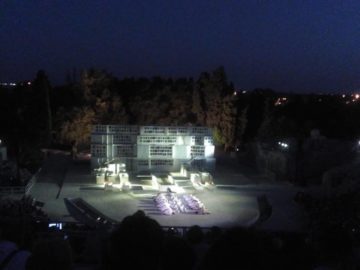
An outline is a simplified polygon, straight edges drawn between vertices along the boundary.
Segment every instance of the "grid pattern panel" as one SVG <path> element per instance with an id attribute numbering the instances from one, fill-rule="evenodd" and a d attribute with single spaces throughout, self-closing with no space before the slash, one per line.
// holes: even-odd
<path id="1" fill-rule="evenodd" d="M 139 143 L 148 144 L 176 144 L 177 138 L 176 136 L 139 136 Z"/>
<path id="2" fill-rule="evenodd" d="M 91 148 L 91 155 L 95 157 L 106 157 L 106 145 L 92 145 Z"/>
<path id="3" fill-rule="evenodd" d="M 145 126 L 144 128 L 143 126 L 143 134 L 166 134 L 166 127 L 149 126 Z"/>
<path id="4" fill-rule="evenodd" d="M 109 125 L 109 132 L 112 133 L 121 133 L 134 134 L 138 134 L 139 132 L 139 128 L 137 126 L 133 126 L 115 125 Z"/>
<path id="5" fill-rule="evenodd" d="M 192 136 L 191 139 L 192 144 L 195 145 L 204 145 L 204 137 L 200 136 Z"/>
<path id="6" fill-rule="evenodd" d="M 92 134 L 91 139 L 91 143 L 94 144 L 98 144 L 98 143 L 102 144 L 104 142 L 105 144 L 106 140 L 106 135 L 102 135 L 96 134 L 97 135 Z"/>
<path id="7" fill-rule="evenodd" d="M 157 146 L 153 145 L 151 146 L 150 147 L 150 156 L 153 157 L 172 157 L 172 146 Z"/>
<path id="8" fill-rule="evenodd" d="M 204 144 L 207 145 L 213 145 L 214 144 L 213 141 L 212 137 L 208 136 L 207 136 L 205 137 L 204 138 Z"/>
<path id="9" fill-rule="evenodd" d="M 178 135 L 187 135 L 189 133 L 189 129 L 186 127 L 178 127 Z"/>
<path id="10" fill-rule="evenodd" d="M 107 133 L 107 126 L 105 125 L 95 125 L 93 129 L 94 132 L 97 133 Z"/>
<path id="11" fill-rule="evenodd" d="M 162 160 L 152 159 L 151 161 L 150 159 L 151 166 L 173 166 L 173 160 L 171 159 L 166 159 Z"/>
<path id="12" fill-rule="evenodd" d="M 194 135 L 209 135 L 211 134 L 211 130 L 209 128 L 205 127 L 192 127 L 191 132 Z"/>
<path id="13" fill-rule="evenodd" d="M 132 142 L 132 136 L 129 134 L 116 134 L 113 136 L 113 140 L 114 144 L 131 144 Z"/>
<path id="14" fill-rule="evenodd" d="M 204 157 L 205 155 L 205 147 L 203 146 L 198 145 L 195 145 L 191 146 L 191 156 L 192 158 L 197 157 Z"/>
<path id="15" fill-rule="evenodd" d="M 130 157 L 134 156 L 134 149 L 133 145 L 119 145 L 115 146 L 115 153 L 117 157 Z"/>
<path id="16" fill-rule="evenodd" d="M 168 134 L 171 135 L 177 135 L 177 127 L 168 127 Z"/>
<path id="17" fill-rule="evenodd" d="M 140 166 L 148 166 L 149 164 L 149 160 L 137 160 L 137 165 Z"/>
<path id="18" fill-rule="evenodd" d="M 206 147 L 213 145 L 212 130 L 206 127 L 182 126 L 137 126 L 115 125 L 94 125 L 92 130 L 91 151 L 92 155 L 95 159 L 100 158 L 112 158 L 125 159 L 130 161 L 134 158 L 137 166 L 151 168 L 151 166 L 167 170 L 169 166 L 173 166 L 176 159 L 186 152 L 186 156 L 188 159 L 188 147 L 190 147 L 190 158 L 204 159 Z M 141 160 L 136 160 L 138 155 Z M 208 155 L 208 150 L 205 154 Z"/>

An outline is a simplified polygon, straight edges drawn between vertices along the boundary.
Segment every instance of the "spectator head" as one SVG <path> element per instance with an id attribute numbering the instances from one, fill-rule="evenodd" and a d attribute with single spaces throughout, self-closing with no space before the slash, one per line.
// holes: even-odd
<path id="1" fill-rule="evenodd" d="M 147 269 L 149 270 L 158 268 L 163 240 L 163 231 L 159 224 L 154 220 L 146 216 L 143 211 L 139 211 L 134 214 L 125 218 L 122 222 L 113 232 L 110 239 L 107 262 L 104 262 L 109 269 L 119 269 L 120 267 L 126 269 Z"/>
<path id="2" fill-rule="evenodd" d="M 34 246 L 32 255 L 30 257 L 27 264 L 27 270 L 46 270 L 50 269 L 57 270 L 63 270 L 72 269 L 72 257 L 71 250 L 70 246 L 66 240 L 60 239 L 47 239 L 45 240 L 41 240 Z"/>
<path id="3" fill-rule="evenodd" d="M 196 225 L 191 227 L 190 227 L 186 234 L 186 237 L 190 244 L 195 245 L 200 243 L 203 241 L 204 235 L 200 227 Z"/>
<path id="4" fill-rule="evenodd" d="M 193 269 L 195 262 L 196 258 L 194 253 L 192 249 L 188 243 L 182 238 L 174 236 L 168 236 L 164 242 L 164 249 L 161 257 L 162 265 L 162 269 L 180 270 Z"/>

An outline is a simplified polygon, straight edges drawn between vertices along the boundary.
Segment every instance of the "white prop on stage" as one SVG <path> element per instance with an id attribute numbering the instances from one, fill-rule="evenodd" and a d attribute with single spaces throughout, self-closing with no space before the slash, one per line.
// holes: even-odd
<path id="1" fill-rule="evenodd" d="M 210 214 L 205 209 L 204 204 L 195 196 L 191 194 L 185 194 L 179 195 L 169 192 L 165 193 L 159 193 L 156 197 L 155 195 L 154 201 L 157 207 L 161 212 L 162 214 L 167 215 L 173 215 L 177 213 L 200 214 Z"/>

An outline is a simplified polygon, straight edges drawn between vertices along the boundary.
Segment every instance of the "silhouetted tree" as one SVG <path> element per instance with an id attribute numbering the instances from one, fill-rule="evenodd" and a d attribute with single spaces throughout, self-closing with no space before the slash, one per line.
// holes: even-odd
<path id="1" fill-rule="evenodd" d="M 46 132 L 45 140 L 47 145 L 51 145 L 52 131 L 52 113 L 51 108 L 50 95 L 51 87 L 48 79 L 44 71 L 40 70 L 37 74 L 36 78 L 33 83 L 34 93 L 39 98 L 38 102 L 39 110 L 39 114 L 36 119 L 39 121 L 44 121 L 44 124 Z M 42 120 L 43 116 L 46 119 Z"/>
<path id="2" fill-rule="evenodd" d="M 235 129 L 235 138 L 236 142 L 235 143 L 236 145 L 240 145 L 244 143 L 244 136 L 248 121 L 247 116 L 248 107 L 245 107 L 237 116 L 236 120 Z"/>

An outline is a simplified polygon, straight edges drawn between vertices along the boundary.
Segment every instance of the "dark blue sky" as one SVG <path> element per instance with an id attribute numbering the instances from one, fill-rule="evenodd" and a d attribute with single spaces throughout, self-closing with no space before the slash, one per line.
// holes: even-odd
<path id="1" fill-rule="evenodd" d="M 53 85 L 64 82 L 67 70 L 93 67 L 106 70 L 121 78 L 127 76 L 150 76 L 159 75 L 167 77 L 192 76 L 196 78 L 201 71 L 210 71 L 220 65 L 224 66 L 229 78 L 238 89 L 252 89 L 258 87 L 271 88 L 282 91 L 329 92 L 360 89 L 360 1 L 300 0 L 283 1 L 199 0 L 147 0 L 139 1 L 103 0 L 99 1 L 85 0 L 0 0 L 0 81 L 14 81 L 34 78 L 37 69 L 45 69 Z"/>

